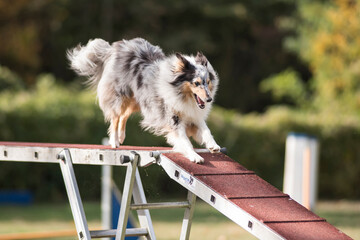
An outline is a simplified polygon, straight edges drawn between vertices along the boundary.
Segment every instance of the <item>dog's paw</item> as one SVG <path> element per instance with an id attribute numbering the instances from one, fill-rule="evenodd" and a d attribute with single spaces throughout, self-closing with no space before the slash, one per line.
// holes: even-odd
<path id="1" fill-rule="evenodd" d="M 216 153 L 220 152 L 220 146 L 215 143 L 207 145 L 207 150 L 208 148 L 211 153 Z"/>
<path id="2" fill-rule="evenodd" d="M 194 152 L 195 153 L 187 154 L 186 156 L 190 161 L 195 163 L 200 164 L 204 162 L 204 160 L 201 156 Z"/>
<path id="3" fill-rule="evenodd" d="M 118 139 L 112 138 L 109 140 L 109 144 L 110 144 L 112 148 L 118 148 L 120 145 L 120 143 Z"/>

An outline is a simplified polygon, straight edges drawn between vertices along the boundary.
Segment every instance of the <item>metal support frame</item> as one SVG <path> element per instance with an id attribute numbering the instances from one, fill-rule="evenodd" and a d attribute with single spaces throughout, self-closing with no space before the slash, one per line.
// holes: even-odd
<path id="1" fill-rule="evenodd" d="M 187 207 L 185 211 L 183 220 L 181 233 L 180 238 L 180 240 L 184 240 L 189 239 L 192 221 L 193 214 L 194 212 L 196 200 L 196 195 L 194 194 L 190 191 L 188 191 L 188 195 L 187 198 L 189 206 Z"/>
<path id="2" fill-rule="evenodd" d="M 73 168 L 71 156 L 69 149 L 65 149 L 57 155 L 57 158 L 60 159 L 60 166 L 62 173 L 69 200 L 78 236 L 79 239 L 83 239 L 87 240 L 91 238 L 86 219 L 85 214 L 80 195 L 75 175 Z"/>
<path id="3" fill-rule="evenodd" d="M 64 149 L 57 155 L 57 159 L 60 159 L 60 165 L 72 212 L 79 240 L 80 239 L 88 240 L 92 238 L 116 237 L 116 240 L 124 240 L 126 236 L 143 236 L 150 240 L 156 239 L 150 214 L 149 209 L 185 208 L 184 218 L 183 220 L 180 238 L 182 240 L 187 240 L 189 239 L 194 208 L 196 200 L 196 195 L 190 191 L 188 191 L 187 201 L 179 202 L 147 203 L 143 187 L 138 169 L 138 165 L 140 160 L 140 155 L 131 150 L 131 155 L 123 155 L 121 158 L 122 164 L 127 164 L 127 168 L 121 204 L 117 229 L 89 231 L 88 226 L 77 183 L 72 163 L 71 153 L 68 149 Z M 127 229 L 126 227 L 130 210 L 136 210 L 139 218 L 140 228 Z M 130 204 L 133 196 L 134 204 Z"/>
<path id="4" fill-rule="evenodd" d="M 171 152 L 166 150 L 162 151 L 138 150 L 134 152 L 126 149 L 122 150 L 104 149 L 92 149 L 80 148 L 69 146 L 69 150 L 57 146 L 53 147 L 29 146 L 24 147 L 15 145 L 15 146 L 0 145 L 0 160 L 7 161 L 38 162 L 59 163 L 55 156 L 61 159 L 60 164 L 62 171 L 79 239 L 87 239 L 105 237 L 114 237 L 116 233 L 119 240 L 126 236 L 145 236 L 149 239 L 156 240 L 151 219 L 149 209 L 171 208 L 175 207 L 186 208 L 181 233 L 181 239 L 189 239 L 192 218 L 196 196 L 202 199 L 240 226 L 258 238 L 269 239 L 283 239 L 280 235 L 246 212 L 228 201 L 222 196 L 194 178 L 192 182 L 183 182 L 179 176 L 190 177 L 189 173 L 180 168 L 162 153 Z M 110 165 L 127 167 L 126 186 L 122 199 L 122 206 L 123 212 L 119 216 L 121 229 L 94 231 L 89 232 L 80 196 L 72 166 L 72 164 Z M 188 197 L 186 202 L 169 203 L 147 203 L 137 166 L 146 166 L 155 162 L 161 166 L 170 177 L 184 187 L 189 191 Z M 131 209 L 137 211 L 141 228 L 131 229 L 125 229 L 124 222 L 127 222 L 128 213 Z M 134 199 L 134 205 L 130 204 L 132 195 Z M 207 152 L 207 150 L 200 149 L 196 152 Z"/>
<path id="5" fill-rule="evenodd" d="M 101 221 L 102 229 L 111 229 L 112 227 L 112 191 L 113 187 L 112 174 L 112 166 L 107 165 L 103 165 L 101 169 L 102 169 L 101 186 Z M 103 240 L 110 240 L 110 238 L 103 238 Z"/>
<path id="6" fill-rule="evenodd" d="M 133 210 L 137 210 L 137 213 L 141 229 L 142 228 L 146 228 L 148 233 L 147 238 L 147 239 L 151 240 L 155 240 L 156 239 L 152 221 L 149 210 L 151 208 L 147 207 L 135 209 L 134 206 L 137 205 L 148 205 L 140 176 L 139 172 L 137 167 L 135 174 L 135 181 L 133 189 L 133 193 L 134 204 L 129 207 Z"/>
<path id="7" fill-rule="evenodd" d="M 134 156 L 130 159 L 130 163 L 127 167 L 125 184 L 124 185 L 123 193 L 120 210 L 117 230 L 116 235 L 116 240 L 123 240 L 125 237 L 126 227 L 129 214 L 130 210 L 131 199 L 134 185 L 137 167 L 137 165 L 139 161 L 139 156 L 136 152 L 132 152 Z"/>

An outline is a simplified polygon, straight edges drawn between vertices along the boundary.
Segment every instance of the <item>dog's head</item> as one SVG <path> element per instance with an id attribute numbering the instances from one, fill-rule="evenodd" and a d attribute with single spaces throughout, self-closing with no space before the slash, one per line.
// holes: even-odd
<path id="1" fill-rule="evenodd" d="M 179 87 L 181 93 L 186 97 L 191 97 L 197 104 L 200 109 L 204 109 L 205 105 L 212 102 L 216 92 L 218 83 L 218 79 L 216 73 L 207 59 L 203 54 L 198 52 L 196 56 L 185 57 L 179 53 L 176 53 L 177 60 L 174 67 L 175 79 L 171 84 L 175 86 Z"/>

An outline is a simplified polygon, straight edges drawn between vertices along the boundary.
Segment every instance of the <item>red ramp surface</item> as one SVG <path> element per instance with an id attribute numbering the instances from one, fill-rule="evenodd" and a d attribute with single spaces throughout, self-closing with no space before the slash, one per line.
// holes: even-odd
<path id="1" fill-rule="evenodd" d="M 204 164 L 196 164 L 192 163 L 180 154 L 176 153 L 165 153 L 164 155 L 195 178 L 240 208 L 248 213 L 279 234 L 285 239 L 294 240 L 304 239 L 305 240 L 333 240 L 352 239 L 330 224 L 324 219 L 318 216 L 293 200 L 288 196 L 247 169 L 224 154 L 199 153 L 205 160 Z"/>

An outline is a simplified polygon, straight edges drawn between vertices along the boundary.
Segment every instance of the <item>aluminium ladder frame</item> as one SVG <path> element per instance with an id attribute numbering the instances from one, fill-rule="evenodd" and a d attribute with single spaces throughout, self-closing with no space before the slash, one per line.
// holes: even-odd
<path id="1" fill-rule="evenodd" d="M 62 170 L 64 177 L 65 185 L 69 185 L 68 196 L 75 206 L 72 210 L 76 224 L 79 239 L 88 239 L 102 237 L 111 237 L 116 236 L 118 240 L 125 236 L 117 237 L 117 229 L 96 231 L 89 231 L 87 225 L 85 216 L 80 197 L 74 173 L 72 168 L 72 164 L 125 166 L 128 167 L 125 184 L 129 184 L 129 189 L 128 194 L 132 194 L 130 190 L 131 185 L 130 181 L 133 181 L 133 195 L 135 203 L 129 208 L 137 211 L 141 210 L 139 219 L 141 227 L 140 229 L 127 229 L 124 236 L 146 235 L 147 239 L 155 239 L 153 232 L 153 228 L 149 212 L 149 209 L 154 209 L 176 207 L 186 208 L 184 216 L 181 234 L 181 239 L 189 239 L 192 218 L 196 197 L 199 197 L 248 232 L 259 239 L 276 240 L 285 239 L 280 234 L 276 232 L 261 221 L 229 201 L 221 195 L 194 177 L 188 172 L 180 167 L 163 154 L 174 152 L 167 148 L 158 148 L 163 150 L 153 150 L 157 148 L 142 147 L 135 147 L 125 146 L 121 149 L 116 149 L 106 148 L 100 145 L 53 144 L 5 142 L 0 143 L 0 161 L 11 161 L 45 163 L 55 163 L 63 165 Z M 162 167 L 171 179 L 177 182 L 189 191 L 187 201 L 176 203 L 146 203 L 145 195 L 138 172 L 137 167 L 144 167 L 156 163 Z M 196 152 L 201 153 L 210 152 L 206 149 L 196 149 Z M 123 156 L 127 156 L 125 158 L 130 161 L 127 163 L 119 161 Z M 126 217 L 126 212 L 124 212 L 122 217 Z M 121 208 L 125 211 L 124 204 Z M 129 196 L 123 195 L 123 199 Z M 126 204 L 130 203 L 127 198 Z M 136 168 L 134 175 L 133 168 Z M 137 161 L 137 166 L 133 160 Z"/>
<path id="2" fill-rule="evenodd" d="M 186 208 L 185 210 L 180 239 L 189 239 L 192 220 L 196 199 L 196 195 L 189 191 L 187 201 L 181 202 L 159 203 L 147 203 L 139 172 L 137 167 L 140 159 L 140 155 L 134 151 L 131 151 L 132 156 L 122 155 L 122 163 L 129 163 L 127 166 L 126 174 L 117 229 L 105 230 L 89 231 L 80 195 L 73 168 L 71 154 L 69 149 L 65 149 L 56 156 L 60 161 L 60 165 L 70 204 L 79 240 L 80 239 L 87 240 L 93 238 L 112 237 L 116 237 L 116 240 L 122 240 L 127 236 L 143 236 L 150 240 L 156 240 L 149 209 L 176 208 Z M 141 228 L 126 229 L 128 219 L 130 210 L 136 210 Z M 134 204 L 130 205 L 132 196 L 134 200 Z"/>

